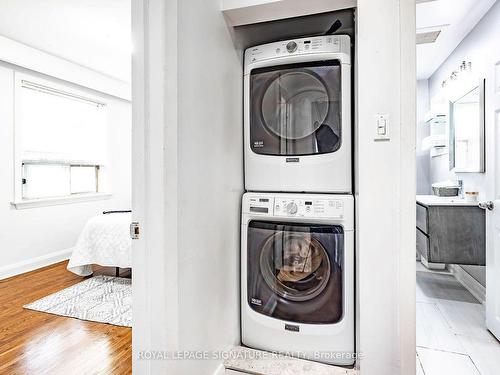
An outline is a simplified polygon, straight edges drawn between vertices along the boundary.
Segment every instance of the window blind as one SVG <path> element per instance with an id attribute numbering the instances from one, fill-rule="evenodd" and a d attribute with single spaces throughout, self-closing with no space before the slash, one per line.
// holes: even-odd
<path id="1" fill-rule="evenodd" d="M 20 132 L 20 143 L 23 162 L 50 162 L 89 165 L 101 165 L 105 163 L 106 155 L 106 106 L 92 99 L 22 80 L 16 100 L 20 101 L 16 105 L 16 130 Z"/>

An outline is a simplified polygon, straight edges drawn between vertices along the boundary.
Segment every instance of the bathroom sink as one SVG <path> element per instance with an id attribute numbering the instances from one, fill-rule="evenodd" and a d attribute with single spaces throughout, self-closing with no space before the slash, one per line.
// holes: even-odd
<path id="1" fill-rule="evenodd" d="M 479 208 L 477 202 L 473 202 L 457 197 L 441 197 L 430 195 L 416 195 L 416 241 L 417 249 L 425 264 L 433 266 L 437 264 L 454 264 L 485 265 L 485 211 Z"/>
<path id="2" fill-rule="evenodd" d="M 427 206 L 444 206 L 448 205 L 467 206 L 477 206 L 479 202 L 471 202 L 457 196 L 451 197 L 441 197 L 433 195 L 416 195 L 416 201 L 421 204 Z"/>

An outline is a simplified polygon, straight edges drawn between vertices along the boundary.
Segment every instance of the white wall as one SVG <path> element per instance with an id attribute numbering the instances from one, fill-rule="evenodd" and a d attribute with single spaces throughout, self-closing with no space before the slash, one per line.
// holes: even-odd
<path id="1" fill-rule="evenodd" d="M 492 57 L 489 51 L 498 49 L 498 41 L 500 37 L 500 2 L 497 2 L 488 12 L 470 33 L 464 39 L 439 68 L 429 79 L 429 96 L 431 100 L 438 95 L 442 89 L 441 84 L 443 80 L 448 78 L 452 71 L 456 70 L 463 60 L 471 61 L 474 74 L 480 77 L 485 77 L 490 66 L 494 63 L 491 59 Z M 486 173 L 456 173 L 449 171 L 448 162 L 448 155 L 431 158 L 431 183 L 448 179 L 463 179 L 465 190 L 477 188 L 480 193 L 480 199 L 484 199 L 485 187 L 485 182 L 489 172 L 486 166 Z M 495 83 L 486 81 L 486 85 L 491 85 Z M 492 124 L 486 124 L 486 126 L 492 126 Z"/>
<path id="2" fill-rule="evenodd" d="M 130 10 L 131 0 L 64 0 L 64 4 L 59 0 L 1 0 L 0 5 L 0 35 L 73 63 L 125 82 L 130 84 L 131 72 Z"/>
<path id="3" fill-rule="evenodd" d="M 385 1 L 359 0 L 356 14 L 357 26 L 357 158 L 356 169 L 357 189 L 356 193 L 357 219 L 356 225 L 357 239 L 357 320 L 358 342 L 357 350 L 364 354 L 358 364 L 361 375 L 415 374 L 415 188 L 416 184 L 415 157 L 415 82 L 415 2 L 411 0 L 389 0 Z M 378 113 L 388 113 L 390 141 L 382 142 L 373 141 L 376 131 L 376 117 Z"/>
<path id="4" fill-rule="evenodd" d="M 44 51 L 36 49 L 8 38 L 0 35 L 0 61 L 8 63 L 30 70 L 36 71 L 40 73 L 82 86 L 120 98 L 130 101 L 131 92 L 131 88 L 129 83 L 116 79 L 105 74 L 99 73 L 85 66 L 62 59 Z M 92 55 L 92 50 L 85 53 Z"/>
<path id="5" fill-rule="evenodd" d="M 239 281 L 240 201 L 243 190 L 242 111 L 242 68 L 241 51 L 235 51 L 218 0 L 194 0 L 189 2 L 178 1 L 178 10 L 178 154 L 179 234 L 178 241 L 179 261 L 179 314 L 180 348 L 188 350 L 210 350 L 223 349 L 239 343 Z M 213 372 L 217 365 L 195 361 L 184 365 L 182 373 L 188 374 Z M 198 48 L 201 34 L 204 48 Z"/>
<path id="6" fill-rule="evenodd" d="M 105 166 L 113 194 L 111 199 L 106 200 L 18 210 L 10 205 L 14 198 L 14 69 L 19 69 L 11 65 L 0 63 L 0 159 L 2 163 L 0 170 L 0 279 L 11 275 L 67 258 L 70 248 L 74 245 L 81 230 L 89 218 L 107 209 L 129 209 L 131 189 L 130 165 L 131 161 L 131 130 L 130 103 L 104 95 L 104 101 L 108 103 L 109 123 L 109 164 Z"/>
<path id="7" fill-rule="evenodd" d="M 209 350 L 226 349 L 239 343 L 239 279 L 240 201 L 243 191 L 242 52 L 235 49 L 218 0 L 171 1 L 152 0 L 134 3 L 133 36 L 142 44 L 133 63 L 134 128 L 138 141 L 134 138 L 134 148 L 144 153 L 144 159 L 134 163 L 135 177 L 143 176 L 144 192 L 134 189 L 134 208 L 138 205 L 137 217 L 143 227 L 144 240 L 134 243 L 134 296 L 144 303 L 144 309 L 134 311 L 134 366 L 135 373 L 212 374 L 221 362 L 213 360 L 183 361 L 142 361 L 137 358 L 142 350 Z"/>
<path id="8" fill-rule="evenodd" d="M 428 80 L 417 80 L 417 112 L 416 135 L 417 140 L 416 145 L 417 171 L 417 194 L 422 195 L 429 194 L 431 193 L 430 170 L 430 154 L 429 150 L 423 151 L 422 148 L 422 140 L 426 137 L 430 135 L 430 131 L 429 124 L 425 122 L 425 114 L 429 111 L 430 107 L 428 84 Z"/>

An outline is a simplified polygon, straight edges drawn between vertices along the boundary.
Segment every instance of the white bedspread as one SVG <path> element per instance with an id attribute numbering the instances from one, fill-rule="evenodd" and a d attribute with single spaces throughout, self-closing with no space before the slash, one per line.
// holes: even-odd
<path id="1" fill-rule="evenodd" d="M 109 214 L 103 214 L 92 218 L 88 221 L 79 237 L 67 267 L 68 270 L 80 276 L 87 276 L 92 274 L 92 264 L 97 264 L 103 266 L 110 266 L 124 268 L 131 268 L 131 239 L 129 233 L 129 227 L 131 220 L 131 213 L 111 213 Z"/>

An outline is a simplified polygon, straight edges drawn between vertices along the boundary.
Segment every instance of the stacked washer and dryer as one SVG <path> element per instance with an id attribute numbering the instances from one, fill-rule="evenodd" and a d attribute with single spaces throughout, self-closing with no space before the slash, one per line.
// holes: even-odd
<path id="1" fill-rule="evenodd" d="M 350 37 L 345 35 L 329 35 L 271 43 L 250 48 L 245 51 L 244 80 L 244 116 L 245 192 L 242 202 L 241 277 L 241 307 L 242 343 L 253 348 L 287 353 L 327 363 L 349 365 L 354 363 L 354 201 L 352 190 L 351 54 Z"/>

